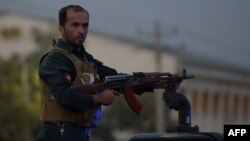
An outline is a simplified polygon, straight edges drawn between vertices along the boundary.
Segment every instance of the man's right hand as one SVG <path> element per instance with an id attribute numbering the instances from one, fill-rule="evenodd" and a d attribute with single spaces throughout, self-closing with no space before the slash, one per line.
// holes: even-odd
<path id="1" fill-rule="evenodd" d="M 107 89 L 103 90 L 100 94 L 93 95 L 94 101 L 95 106 L 97 103 L 97 105 L 99 104 L 107 106 L 112 104 L 117 92 L 113 90 Z"/>

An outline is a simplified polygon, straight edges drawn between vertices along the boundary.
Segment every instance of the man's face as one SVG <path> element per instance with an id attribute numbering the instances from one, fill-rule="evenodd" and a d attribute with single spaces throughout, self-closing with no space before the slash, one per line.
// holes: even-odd
<path id="1" fill-rule="evenodd" d="M 64 26 L 59 26 L 59 30 L 61 34 L 63 40 L 74 46 L 78 46 L 77 47 L 81 46 L 84 42 L 88 32 L 89 19 L 89 15 L 85 12 L 83 11 L 79 11 L 77 12 L 72 9 L 69 9 L 67 13 L 67 20 Z"/>

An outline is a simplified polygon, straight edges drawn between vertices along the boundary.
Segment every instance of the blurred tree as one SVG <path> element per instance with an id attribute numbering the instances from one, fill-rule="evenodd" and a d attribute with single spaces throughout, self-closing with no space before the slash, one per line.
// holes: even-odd
<path id="1" fill-rule="evenodd" d="M 39 56 L 36 56 L 37 54 L 41 54 L 40 55 L 48 50 L 48 49 L 51 44 L 53 39 L 58 37 L 59 36 L 55 30 L 53 29 L 51 29 L 49 33 L 45 33 L 41 31 L 41 30 L 37 28 L 33 28 L 32 31 L 33 36 L 34 34 L 33 38 L 34 42 L 38 45 L 39 49 L 37 52 L 32 55 L 32 56 L 36 57 L 36 60 L 39 59 Z"/>
<path id="2" fill-rule="evenodd" d="M 20 72 L 21 70 L 21 66 L 19 60 L 21 59 L 17 56 L 13 56 L 10 60 L 2 61 L 1 59 L 0 66 L 1 67 L 0 74 L 0 124 L 2 128 L 0 128 L 0 140 L 6 141 L 10 141 L 21 140 L 29 141 L 33 140 L 33 135 L 34 130 L 37 126 L 37 112 L 36 107 L 33 107 L 34 104 L 37 103 L 37 99 L 32 101 L 25 101 L 23 97 L 22 89 L 20 84 L 21 82 Z M 36 98 L 31 95 L 32 99 Z M 33 93 L 33 90 L 29 91 Z"/>
<path id="3" fill-rule="evenodd" d="M 37 29 L 33 29 L 34 42 L 38 44 L 39 48 L 38 51 L 28 56 L 22 57 L 15 55 L 12 56 L 11 59 L 7 60 L 0 59 L 0 120 L 0 124 L 2 128 L 0 128 L 0 141 L 16 141 L 20 140 L 27 141 L 33 141 L 34 139 L 40 124 L 39 121 L 40 95 L 39 82 L 38 78 L 37 71 L 39 60 L 42 54 L 47 50 L 49 45 L 51 42 L 51 38 L 56 32 L 46 33 L 41 32 Z"/>

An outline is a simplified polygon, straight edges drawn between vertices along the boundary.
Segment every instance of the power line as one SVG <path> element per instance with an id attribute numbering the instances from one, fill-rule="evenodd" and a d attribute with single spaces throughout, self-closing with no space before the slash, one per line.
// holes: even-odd
<path id="1" fill-rule="evenodd" d="M 209 45 L 212 45 L 209 47 L 214 47 L 218 49 L 223 49 L 223 51 L 231 52 L 232 53 L 236 53 L 236 52 L 244 55 L 249 56 L 250 51 L 249 50 L 245 50 L 241 48 L 241 49 L 228 45 L 225 43 L 219 40 L 215 39 L 213 39 L 204 35 L 200 34 L 198 34 L 194 32 L 193 31 L 178 27 L 178 29 L 177 27 L 179 33 L 181 34 L 188 35 L 186 36 L 191 37 L 195 39 L 196 40 L 200 41 Z"/>

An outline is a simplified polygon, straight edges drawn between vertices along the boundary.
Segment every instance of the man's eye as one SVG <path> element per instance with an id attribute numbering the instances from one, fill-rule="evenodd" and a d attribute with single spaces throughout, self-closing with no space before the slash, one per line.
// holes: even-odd
<path id="1" fill-rule="evenodd" d="M 84 26 L 82 27 L 88 27 L 90 25 L 87 23 L 82 25 Z"/>
<path id="2" fill-rule="evenodd" d="M 72 26 L 75 27 L 79 26 L 79 24 L 77 23 L 73 23 Z"/>

